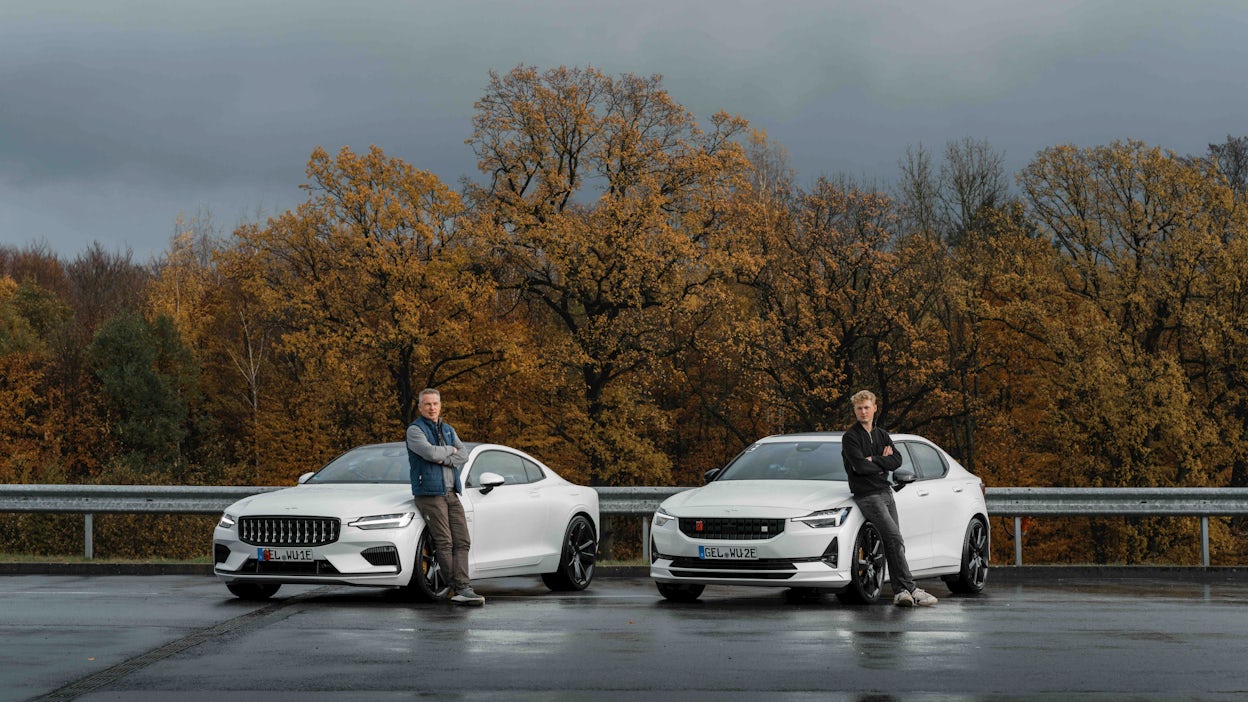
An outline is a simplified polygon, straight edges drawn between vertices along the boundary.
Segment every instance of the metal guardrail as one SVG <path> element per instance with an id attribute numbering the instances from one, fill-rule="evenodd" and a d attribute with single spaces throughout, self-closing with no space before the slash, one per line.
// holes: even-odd
<path id="1" fill-rule="evenodd" d="M 1197 516 L 1201 518 L 1202 566 L 1209 567 L 1209 518 L 1215 516 L 1248 516 L 1248 488 L 1073 488 L 1025 487 L 986 489 L 990 516 L 1014 518 L 1015 564 L 1022 565 L 1022 518 L 1033 516 Z M 82 485 L 30 485 L 0 484 L 0 512 L 84 513 L 85 557 L 93 558 L 93 515 L 99 513 L 217 514 L 233 502 L 250 495 L 277 490 L 282 487 Z M 690 488 L 686 487 L 598 487 L 601 515 L 642 517 L 643 552 L 648 551 L 648 518 L 664 498 Z"/>

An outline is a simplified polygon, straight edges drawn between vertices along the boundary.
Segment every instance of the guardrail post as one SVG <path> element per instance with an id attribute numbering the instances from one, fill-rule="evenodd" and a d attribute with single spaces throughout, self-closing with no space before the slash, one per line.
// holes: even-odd
<path id="1" fill-rule="evenodd" d="M 1209 518 L 1206 516 L 1201 516 L 1201 539 L 1202 565 L 1207 568 L 1210 566 L 1209 535 Z"/>
<path id="2" fill-rule="evenodd" d="M 647 564 L 651 563 L 649 541 L 650 543 L 650 519 L 643 517 L 642 520 L 642 537 L 643 541 L 641 553 L 642 553 L 643 564 Z"/>
<path id="3" fill-rule="evenodd" d="M 93 559 L 93 513 L 86 513 L 84 516 L 84 555 L 87 560 Z"/>
<path id="4" fill-rule="evenodd" d="M 1014 516 L 1014 535 L 1015 557 L 1015 566 L 1022 566 L 1022 542 L 1023 538 L 1022 523 L 1022 516 Z"/>

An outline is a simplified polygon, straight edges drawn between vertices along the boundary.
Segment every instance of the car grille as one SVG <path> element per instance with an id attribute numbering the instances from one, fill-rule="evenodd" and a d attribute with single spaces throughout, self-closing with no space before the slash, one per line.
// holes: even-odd
<path id="1" fill-rule="evenodd" d="M 764 540 L 773 538 L 783 533 L 785 524 L 785 519 L 737 518 L 691 518 L 681 517 L 679 521 L 680 532 L 696 539 L 719 540 Z"/>
<path id="2" fill-rule="evenodd" d="M 335 518 L 311 517 L 242 517 L 239 521 L 238 528 L 240 540 L 247 544 L 259 546 L 321 546 L 337 541 L 341 522 Z"/>

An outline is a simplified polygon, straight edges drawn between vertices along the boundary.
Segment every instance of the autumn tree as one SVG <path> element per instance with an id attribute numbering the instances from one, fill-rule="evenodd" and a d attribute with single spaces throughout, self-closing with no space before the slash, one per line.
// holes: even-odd
<path id="1" fill-rule="evenodd" d="M 864 189 L 847 179 L 820 178 L 809 191 L 796 191 L 785 217 L 772 226 L 758 228 L 755 250 L 765 253 L 764 264 L 741 282 L 750 289 L 755 310 L 740 319 L 740 357 L 767 380 L 761 401 L 778 413 L 773 428 L 777 431 L 836 430 L 851 422 L 848 399 L 858 389 L 871 388 L 880 396 L 890 424 L 918 431 L 931 416 L 934 392 L 944 371 L 941 331 L 931 325 L 931 291 L 924 289 L 916 262 L 930 243 L 917 240 L 905 246 L 896 241 L 897 213 L 889 197 L 880 192 Z"/>
<path id="2" fill-rule="evenodd" d="M 707 308 L 722 294 L 718 286 L 734 249 L 724 213 L 734 190 L 741 185 L 746 161 L 736 138 L 745 129 L 744 121 L 721 113 L 712 117 L 706 130 L 662 88 L 660 76 L 608 76 L 596 70 L 562 67 L 543 72 L 521 65 L 505 75 L 492 72 L 484 97 L 476 102 L 471 144 L 487 182 L 471 188 L 474 203 L 486 217 L 501 286 L 520 292 L 543 339 L 540 356 L 555 384 L 547 394 L 559 414 L 534 418 L 580 453 L 595 483 L 663 483 L 669 479 L 669 459 L 655 447 L 655 439 L 671 428 L 653 398 L 654 379 L 664 374 Z"/>
<path id="3" fill-rule="evenodd" d="M 47 439 L 54 427 L 52 411 L 60 390 L 51 386 L 48 377 L 52 354 L 49 345 L 50 336 L 68 316 L 68 308 L 52 293 L 32 283 L 19 284 L 8 276 L 0 276 L 0 448 L 0 482 L 40 482 L 61 477 L 54 454 L 50 456 Z"/>
<path id="4" fill-rule="evenodd" d="M 1204 390 L 1210 369 L 1220 375 L 1232 368 L 1223 350 L 1241 341 L 1217 331 L 1242 303 L 1242 295 L 1232 292 L 1230 309 L 1220 301 L 1241 283 L 1243 222 L 1232 202 L 1233 191 L 1205 165 L 1190 163 L 1169 152 L 1134 141 L 1087 149 L 1061 146 L 1044 150 L 1020 177 L 1033 218 L 1062 254 L 1064 290 L 1075 301 L 1061 326 L 1050 330 L 1044 339 L 1057 360 L 1052 371 L 1063 375 L 1045 424 L 1056 450 L 1081 458 L 1064 469 L 1067 484 L 1110 486 L 1226 485 L 1233 457 L 1243 455 L 1243 424 L 1228 420 L 1224 396 L 1209 396 Z M 1166 529 L 1145 523 L 1124 531 L 1114 525 L 1099 525 L 1097 559 L 1129 558 L 1138 552 L 1163 550 L 1171 546 Z"/>
<path id="5" fill-rule="evenodd" d="M 1023 215 L 1011 206 L 1002 155 L 987 143 L 969 138 L 947 142 L 942 160 L 937 164 L 922 146 L 907 149 L 897 193 L 901 222 L 900 238 L 913 246 L 922 240 L 937 244 L 915 262 L 926 279 L 924 288 L 931 293 L 929 310 L 947 341 L 942 351 L 947 374 L 940 384 L 941 402 L 935 407 L 930 432 L 958 455 L 968 467 L 975 470 L 976 424 L 984 409 L 979 401 L 978 372 L 987 361 L 981 357 L 982 345 L 980 322 L 974 315 L 975 299 L 982 276 L 991 274 L 977 258 L 982 248 L 977 240 L 992 235 L 1002 225 L 1015 226 Z"/>
<path id="6" fill-rule="evenodd" d="M 436 178 L 374 148 L 359 155 L 344 147 L 333 157 L 319 147 L 313 153 L 307 168 L 309 200 L 264 225 L 240 227 L 221 261 L 266 316 L 264 321 L 242 318 L 232 348 L 242 382 L 254 383 L 259 356 L 265 352 L 266 328 L 273 328 L 273 359 L 289 382 L 270 391 L 269 448 L 280 464 L 308 466 L 308 456 L 320 457 L 358 442 L 401 438 L 404 427 L 416 416 L 416 394 L 425 386 L 450 386 L 499 362 L 510 347 L 506 325 L 494 324 L 495 302 L 491 286 L 469 266 L 470 242 L 454 221 L 463 212 L 458 196 Z"/>
<path id="7" fill-rule="evenodd" d="M 1232 189 L 1237 199 L 1241 199 L 1248 195 L 1248 136 L 1234 137 L 1229 135 L 1223 143 L 1209 145 L 1207 157 L 1217 172 L 1226 178 L 1227 183 Z"/>

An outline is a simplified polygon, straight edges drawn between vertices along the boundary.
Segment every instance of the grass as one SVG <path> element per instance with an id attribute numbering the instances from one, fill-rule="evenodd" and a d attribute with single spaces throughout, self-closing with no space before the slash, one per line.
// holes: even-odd
<path id="1" fill-rule="evenodd" d="M 80 554 L 76 555 L 52 554 L 22 554 L 0 553 L 0 563 L 108 563 L 131 564 L 208 564 L 212 562 L 210 555 L 196 558 L 117 558 L 97 557 L 89 559 Z"/>

